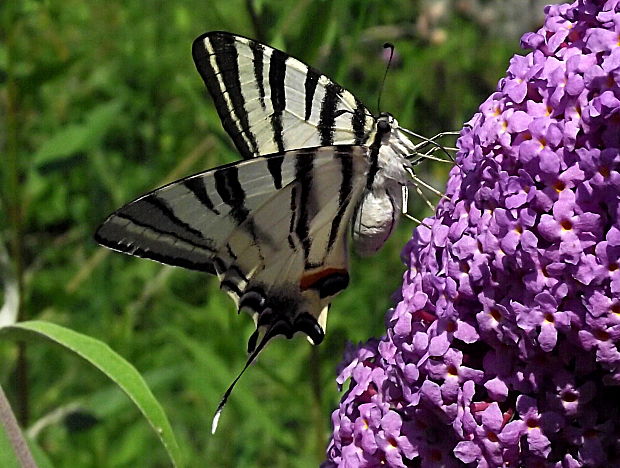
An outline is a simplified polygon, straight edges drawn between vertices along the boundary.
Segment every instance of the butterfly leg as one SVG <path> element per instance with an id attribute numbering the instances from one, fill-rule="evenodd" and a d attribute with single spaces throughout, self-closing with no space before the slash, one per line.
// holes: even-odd
<path id="1" fill-rule="evenodd" d="M 423 221 L 413 216 L 408 213 L 408 198 L 409 190 L 407 186 L 402 186 L 402 198 L 403 202 L 401 210 L 402 215 L 419 225 L 423 225 L 431 230 L 431 227 Z M 421 193 L 418 187 L 416 185 L 416 190 Z M 422 194 L 423 198 L 425 196 Z M 434 208 L 431 209 L 434 211 Z"/>
<path id="2" fill-rule="evenodd" d="M 413 221 L 417 224 L 423 224 L 423 222 L 414 217 L 408 213 L 408 201 L 409 191 L 408 187 L 403 185 L 401 188 L 402 190 L 402 204 L 401 211 L 402 215 Z"/>
<path id="3" fill-rule="evenodd" d="M 410 176 L 415 186 L 419 189 L 419 185 L 425 188 L 435 195 L 441 198 L 445 198 L 447 199 L 446 195 L 425 182 L 421 179 L 416 176 L 412 168 L 406 168 L 406 169 Z M 420 195 L 424 197 L 428 204 L 431 204 L 426 197 L 420 191 Z"/>
<path id="4" fill-rule="evenodd" d="M 433 145 L 438 148 L 446 152 L 446 150 L 455 151 L 458 149 L 454 147 L 445 147 L 436 141 L 444 137 L 449 136 L 454 136 L 459 135 L 459 132 L 453 131 L 441 132 L 433 136 L 434 137 L 427 138 L 414 132 L 406 130 L 414 136 L 423 140 L 420 144 L 416 145 L 416 150 L 423 148 L 429 145 Z M 448 157 L 452 158 L 448 153 Z"/>
<path id="5" fill-rule="evenodd" d="M 441 198 L 445 198 L 445 194 L 444 194 L 422 180 L 416 176 L 412 168 L 406 168 L 406 169 L 410 176 L 412 183 L 415 187 L 416 191 L 426 203 L 429 208 L 434 211 L 435 207 L 421 189 L 421 186 L 425 188 L 435 195 Z"/>
<path id="6" fill-rule="evenodd" d="M 423 153 L 415 158 L 416 159 L 411 160 L 411 165 L 414 166 L 420 163 L 425 160 L 431 160 L 443 163 L 455 164 L 453 160 L 448 160 L 438 157 L 432 155 L 443 148 L 433 147 L 425 153 Z M 444 148 L 448 150 L 452 150 L 452 148 Z"/>
<path id="7" fill-rule="evenodd" d="M 408 213 L 408 208 L 409 188 L 406 186 L 402 186 L 402 202 L 401 213 L 407 218 L 419 225 L 423 225 L 431 230 L 431 227 L 421 220 L 413 216 Z M 418 194 L 424 199 L 433 212 L 435 209 L 425 195 L 423 194 L 418 185 L 417 186 L 414 181 L 414 185 Z"/>
<path id="8" fill-rule="evenodd" d="M 399 128 L 404 132 L 422 140 L 424 140 L 415 146 L 413 156 L 418 154 L 431 144 L 435 148 L 426 153 L 421 154 L 419 158 L 430 157 L 427 159 L 436 159 L 430 156 L 430 155 L 437 150 L 443 151 L 444 154 L 448 157 L 450 161 L 446 161 L 445 159 L 436 158 L 443 162 L 455 162 L 454 158 L 450 155 L 449 151 L 457 151 L 457 148 L 451 147 L 446 147 L 436 141 L 446 136 L 452 136 L 460 134 L 454 131 L 446 132 L 441 132 L 430 138 L 424 137 L 424 136 L 410 130 L 403 128 Z"/>

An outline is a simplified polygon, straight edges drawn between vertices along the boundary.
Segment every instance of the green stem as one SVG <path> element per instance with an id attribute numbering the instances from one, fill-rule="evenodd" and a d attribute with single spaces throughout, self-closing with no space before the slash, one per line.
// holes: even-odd
<path id="1" fill-rule="evenodd" d="M 263 28 L 261 19 L 256 7 L 254 0 L 246 0 L 246 8 L 251 19 L 254 33 L 253 34 L 256 39 L 262 42 L 266 42 L 268 40 L 265 36 Z"/>
<path id="2" fill-rule="evenodd" d="M 323 417 L 322 404 L 323 394 L 321 382 L 321 359 L 317 346 L 311 347 L 310 366 L 310 374 L 312 393 L 312 407 L 313 423 L 315 435 L 314 442 L 314 451 L 319 461 L 325 459 L 325 439 L 324 434 L 325 422 Z"/>
<path id="3" fill-rule="evenodd" d="M 4 427 L 15 454 L 20 463 L 22 468 L 37 468 L 37 465 L 28 446 L 7 398 L 2 387 L 0 385 L 0 421 Z"/>
<path id="4" fill-rule="evenodd" d="M 16 387 L 17 405 L 19 419 L 22 425 L 26 426 L 28 423 L 30 414 L 29 403 L 28 360 L 27 362 L 27 347 L 25 342 L 21 341 L 17 343 L 18 348 L 17 365 L 15 376 L 16 380 Z"/>
<path id="5" fill-rule="evenodd" d="M 22 302 L 23 294 L 23 220 L 22 187 L 24 183 L 21 176 L 19 157 L 19 89 L 14 70 L 15 53 L 14 49 L 15 39 L 19 32 L 19 3 L 9 2 L 9 6 L 5 11 L 4 20 L 6 35 L 7 67 L 6 96 L 6 160 L 4 201 L 7 211 L 10 236 L 9 241 L 11 257 L 13 261 L 15 276 L 17 280 L 18 296 L 20 300 L 18 306 L 17 321 L 27 320 Z M 18 406 L 18 415 L 22 425 L 26 425 L 29 417 L 26 357 L 26 344 L 20 343 L 18 349 L 18 354 L 16 374 L 16 383 Z"/>

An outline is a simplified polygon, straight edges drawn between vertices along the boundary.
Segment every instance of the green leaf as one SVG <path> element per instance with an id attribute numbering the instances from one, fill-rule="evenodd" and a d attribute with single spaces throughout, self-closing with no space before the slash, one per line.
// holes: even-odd
<path id="1" fill-rule="evenodd" d="M 2 328 L 0 332 L 9 335 L 14 338 L 23 337 L 24 333 L 28 334 L 33 333 L 57 343 L 72 351 L 89 362 L 100 370 L 117 384 L 130 398 L 142 412 L 161 440 L 175 466 L 181 466 L 181 457 L 180 450 L 166 415 L 141 376 L 133 366 L 104 343 L 92 338 L 55 324 L 41 321 L 26 321 Z"/>
<path id="2" fill-rule="evenodd" d="M 106 133 L 115 122 L 122 109 L 123 103 L 119 100 L 114 100 L 100 105 L 90 111 L 84 122 L 76 124 L 70 124 L 66 126 L 44 143 L 40 147 L 33 157 L 35 165 L 40 166 L 60 161 L 72 156 L 78 152 L 87 151 L 98 146 Z"/>

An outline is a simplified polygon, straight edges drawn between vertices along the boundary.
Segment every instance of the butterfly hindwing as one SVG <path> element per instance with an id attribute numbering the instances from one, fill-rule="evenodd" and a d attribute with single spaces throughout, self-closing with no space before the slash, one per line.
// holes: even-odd
<path id="1" fill-rule="evenodd" d="M 252 214 L 252 221 L 258 225 L 272 224 L 271 232 L 280 233 L 274 240 L 279 247 L 278 252 L 268 252 L 269 260 L 253 277 L 247 290 L 253 291 L 256 285 L 263 294 L 264 304 L 257 318 L 259 324 L 262 319 L 271 324 L 274 320 L 282 322 L 283 332 L 290 337 L 296 330 L 305 331 L 316 342 L 316 338 L 306 329 L 300 328 L 300 318 L 307 325 L 314 325 L 332 297 L 348 285 L 348 263 L 347 232 L 352 215 L 364 189 L 365 176 L 368 166 L 365 150 L 360 147 L 326 147 L 315 150 L 303 150 L 295 152 L 298 177 Z M 289 219 L 283 218 L 280 224 L 273 224 L 287 204 L 293 214 Z M 314 157 L 305 157 L 309 151 Z"/>
<path id="2" fill-rule="evenodd" d="M 240 308 L 244 308 L 253 315 L 258 325 L 280 322 L 280 332 L 291 336 L 297 329 L 320 337 L 313 329 L 331 297 L 345 288 L 348 281 L 347 246 L 347 231 L 351 218 L 364 190 L 368 163 L 365 148 L 357 146 L 337 146 L 291 151 L 239 162 L 195 175 L 160 188 L 124 206 L 106 220 L 96 233 L 97 242 L 111 248 L 164 263 L 217 274 L 222 286 Z"/>
<path id="3" fill-rule="evenodd" d="M 357 98 L 329 78 L 298 60 L 278 50 L 254 40 L 225 32 L 218 31 L 207 33 L 197 38 L 193 45 L 193 55 L 196 66 L 214 100 L 223 125 L 244 158 L 303 148 L 337 145 L 363 145 L 370 141 L 375 130 L 375 119 Z"/>
<path id="4" fill-rule="evenodd" d="M 143 196 L 121 208 L 107 219 L 97 231 L 96 240 L 105 246 L 127 253 L 159 261 L 170 265 L 179 266 L 215 274 L 221 267 L 223 256 L 227 255 L 226 244 L 228 237 L 248 215 L 250 210 L 272 195 L 279 185 L 290 182 L 295 175 L 294 168 L 283 164 L 284 155 L 274 155 L 273 157 L 235 163 L 198 174 L 172 183 Z M 268 169 L 275 164 L 280 166 L 277 180 Z M 246 197 L 246 191 L 251 193 L 250 198 Z"/>

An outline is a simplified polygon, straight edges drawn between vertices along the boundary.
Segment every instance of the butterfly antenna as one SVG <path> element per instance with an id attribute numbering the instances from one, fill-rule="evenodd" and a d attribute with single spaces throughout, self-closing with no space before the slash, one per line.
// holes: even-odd
<path id="1" fill-rule="evenodd" d="M 379 113 L 381 112 L 381 98 L 388 72 L 390 68 L 394 54 L 395 47 L 393 44 L 386 42 L 383 47 L 390 50 L 388 62 L 385 70 L 378 97 L 378 101 L 377 106 Z"/>
<path id="2" fill-rule="evenodd" d="M 265 346 L 269 340 L 275 336 L 274 329 L 274 324 L 272 324 L 263 337 L 255 349 L 248 358 L 242 370 L 230 385 L 224 394 L 217 408 L 212 421 L 211 433 L 215 435 L 221 414 L 233 389 L 244 373 L 256 358 Z"/>

